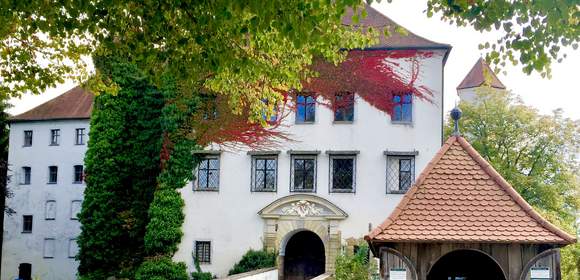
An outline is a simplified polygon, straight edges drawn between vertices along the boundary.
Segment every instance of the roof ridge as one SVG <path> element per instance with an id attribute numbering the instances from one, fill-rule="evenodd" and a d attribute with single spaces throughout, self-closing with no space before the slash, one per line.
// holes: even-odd
<path id="1" fill-rule="evenodd" d="M 539 224 L 554 234 L 569 242 L 576 242 L 576 238 L 554 225 L 540 215 L 503 177 L 494 169 L 492 165 L 483 158 L 467 140 L 460 136 L 455 136 L 458 138 L 458 142 L 472 158 L 479 164 L 483 171 L 487 173 L 513 200 L 516 204 L 522 208 L 526 214 L 527 214 Z"/>
<path id="2" fill-rule="evenodd" d="M 457 139 L 456 136 L 450 136 L 442 146 L 434 157 L 428 164 L 421 173 L 415 182 L 411 187 L 405 194 L 402 199 L 397 206 L 389 216 L 386 220 L 368 234 L 364 236 L 364 239 L 368 241 L 368 240 L 372 239 L 382 232 L 382 231 L 396 220 L 399 215 L 406 207 L 408 203 L 417 191 L 419 187 L 433 168 L 439 161 Z"/>

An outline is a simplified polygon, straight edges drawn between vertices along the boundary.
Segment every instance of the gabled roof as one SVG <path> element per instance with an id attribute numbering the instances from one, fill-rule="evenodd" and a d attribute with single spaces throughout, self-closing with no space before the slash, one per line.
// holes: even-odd
<path id="1" fill-rule="evenodd" d="M 365 4 L 367 15 L 365 18 L 361 18 L 359 22 L 355 23 L 352 21 L 353 11 L 352 9 L 348 9 L 343 17 L 342 22 L 345 26 L 346 25 L 364 28 L 372 27 L 381 31 L 387 27 L 391 36 L 385 37 L 384 32 L 380 32 L 379 43 L 376 45 L 370 47 L 369 49 L 447 49 L 448 52 L 451 48 L 451 45 L 439 43 L 426 39 L 407 30 L 408 34 L 404 35 L 396 31 L 397 28 L 402 28 L 401 26 L 369 5 Z"/>
<path id="2" fill-rule="evenodd" d="M 485 83 L 494 88 L 502 89 L 506 89 L 505 85 L 501 82 L 487 63 L 482 59 L 484 58 L 479 58 L 475 64 L 463 80 L 457 87 L 457 90 L 469 88 L 479 87 Z M 487 76 L 489 80 L 485 80 Z"/>
<path id="3" fill-rule="evenodd" d="M 94 95 L 78 86 L 28 111 L 10 118 L 11 122 L 26 121 L 50 120 L 65 119 L 86 119 L 90 118 L 93 104 Z"/>
<path id="4" fill-rule="evenodd" d="M 481 156 L 465 139 L 459 136 L 451 136 L 418 178 L 416 183 L 405 195 L 397 207 L 385 221 L 364 238 L 372 244 L 390 242 L 415 242 L 419 243 L 438 242 L 460 242 L 556 244 L 561 245 L 575 243 L 575 238 L 550 223 L 538 214 Z"/>

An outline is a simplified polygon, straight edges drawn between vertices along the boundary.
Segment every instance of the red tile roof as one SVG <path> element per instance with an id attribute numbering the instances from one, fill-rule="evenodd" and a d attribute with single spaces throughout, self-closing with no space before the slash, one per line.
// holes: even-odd
<path id="1" fill-rule="evenodd" d="M 396 28 L 401 26 L 393 21 L 389 18 L 373 8 L 369 5 L 365 5 L 367 15 L 365 18 L 361 18 L 359 22 L 355 23 L 352 21 L 353 11 L 352 9 L 347 10 L 341 22 L 345 25 L 360 27 L 372 27 L 380 31 L 379 43 L 371 48 L 390 49 L 417 49 L 451 49 L 451 45 L 447 44 L 438 43 L 427 39 L 408 31 L 408 34 L 404 35 L 395 31 Z M 386 37 L 382 31 L 385 28 L 389 28 L 390 36 Z"/>
<path id="2" fill-rule="evenodd" d="M 479 154 L 465 139 L 459 136 L 451 136 L 418 178 L 415 185 L 408 191 L 394 211 L 382 224 L 364 237 L 372 244 L 387 242 L 465 242 L 510 243 L 570 244 L 575 242 L 575 238 L 551 224 L 539 215 Z"/>
<path id="3" fill-rule="evenodd" d="M 93 104 L 94 95 L 78 86 L 74 88 L 24 113 L 11 117 L 11 121 L 31 121 L 44 120 L 67 119 L 86 119 L 90 118 Z"/>
<path id="4" fill-rule="evenodd" d="M 485 83 L 494 88 L 502 89 L 506 88 L 486 62 L 480 57 L 478 60 L 463 80 L 457 87 L 457 90 L 469 88 L 478 87 Z M 486 75 L 489 79 L 489 81 L 486 80 Z"/>

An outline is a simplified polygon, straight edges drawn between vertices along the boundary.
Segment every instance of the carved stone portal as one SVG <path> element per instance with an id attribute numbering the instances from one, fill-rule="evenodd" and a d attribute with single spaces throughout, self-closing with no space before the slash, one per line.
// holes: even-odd
<path id="1" fill-rule="evenodd" d="M 325 271 L 330 273 L 334 272 L 334 265 L 336 258 L 340 252 L 341 244 L 341 234 L 338 228 L 339 221 L 347 218 L 348 216 L 344 211 L 326 199 L 314 195 L 302 194 L 285 196 L 277 200 L 265 207 L 258 213 L 264 220 L 264 247 L 268 250 L 279 252 L 278 265 L 279 279 L 284 279 L 284 259 L 286 246 L 291 237 L 295 234 L 302 231 L 309 231 L 314 233 L 322 240 L 324 247 L 326 260 L 325 265 Z"/>

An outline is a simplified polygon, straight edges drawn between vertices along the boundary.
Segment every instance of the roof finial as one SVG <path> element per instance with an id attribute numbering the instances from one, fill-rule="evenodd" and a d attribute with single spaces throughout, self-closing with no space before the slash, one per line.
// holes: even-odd
<path id="1" fill-rule="evenodd" d="M 458 123 L 460 118 L 461 118 L 462 112 L 456 105 L 451 111 L 451 117 L 454 121 L 454 130 L 453 135 L 456 136 L 460 136 L 459 127 Z"/>

